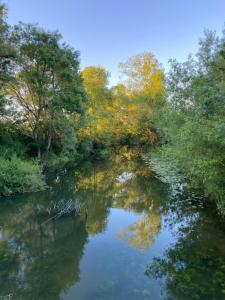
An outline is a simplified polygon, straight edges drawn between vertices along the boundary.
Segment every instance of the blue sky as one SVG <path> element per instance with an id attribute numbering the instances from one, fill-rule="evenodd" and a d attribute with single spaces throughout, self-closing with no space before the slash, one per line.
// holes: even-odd
<path id="1" fill-rule="evenodd" d="M 20 21 L 32 23 L 36 23 L 45 28 L 51 30 L 59 30 L 63 36 L 64 40 L 76 49 L 81 51 L 81 68 L 90 65 L 101 65 L 107 69 L 111 74 L 111 84 L 115 84 L 118 80 L 119 74 L 117 67 L 118 63 L 125 60 L 130 56 L 147 51 L 153 52 L 157 58 L 164 66 L 167 70 L 168 64 L 168 59 L 173 58 L 183 61 L 190 52 L 195 53 L 198 47 L 198 40 L 203 34 L 205 28 L 216 30 L 219 34 L 224 26 L 225 18 L 225 0 L 106 0 L 5 0 L 9 9 L 8 23 L 14 24 Z"/>

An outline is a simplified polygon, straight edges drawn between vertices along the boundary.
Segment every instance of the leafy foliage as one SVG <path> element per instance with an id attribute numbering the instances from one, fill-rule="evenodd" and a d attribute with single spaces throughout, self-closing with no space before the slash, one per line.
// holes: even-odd
<path id="1" fill-rule="evenodd" d="M 225 50 L 224 37 L 219 39 L 213 32 L 206 32 L 205 39 L 200 40 L 200 49 L 195 59 L 191 57 L 184 63 L 179 63 L 175 61 L 171 61 L 171 69 L 169 73 L 167 82 L 169 95 L 169 100 L 159 112 L 155 119 L 155 124 L 165 143 L 162 147 L 161 152 L 162 158 L 166 159 L 185 175 L 193 187 L 202 189 L 207 196 L 217 200 L 218 207 L 223 213 L 225 205 L 225 192 L 224 188 L 225 184 L 224 180 L 225 176 L 224 169 L 225 160 L 224 147 L 224 132 L 225 116 L 224 112 L 225 98 Z"/>
<path id="2" fill-rule="evenodd" d="M 117 144 L 129 143 L 134 144 L 136 143 L 141 144 L 143 143 L 154 144 L 158 141 L 158 137 L 152 126 L 152 116 L 154 113 L 154 109 L 162 104 L 165 95 L 164 80 L 163 72 L 158 62 L 151 53 L 144 53 L 131 58 L 126 62 L 119 65 L 126 78 L 124 84 L 120 83 L 110 89 L 107 87 L 109 74 L 105 69 L 99 66 L 91 66 L 84 69 L 82 73 L 84 80 L 84 85 L 90 98 L 91 102 L 88 109 L 86 126 L 82 128 L 80 134 L 81 138 L 92 139 L 94 145 L 99 145 L 108 147 Z"/>
<path id="3" fill-rule="evenodd" d="M 146 99 L 153 104 L 156 104 L 159 100 L 163 98 L 165 90 L 164 87 L 164 74 L 160 65 L 152 53 L 146 52 L 129 58 L 126 62 L 119 64 L 122 74 L 126 76 L 125 84 L 130 93 L 138 94 Z"/>
<path id="4" fill-rule="evenodd" d="M 85 109 L 86 95 L 82 85 L 82 80 L 78 72 L 79 65 L 78 52 L 64 44 L 60 46 L 60 35 L 56 32 L 47 32 L 40 28 L 30 25 L 21 24 L 15 27 L 13 34 L 16 41 L 19 57 L 18 65 L 19 71 L 14 81 L 8 86 L 8 90 L 12 98 L 15 99 L 21 110 L 22 117 L 26 125 L 27 133 L 31 135 L 37 147 L 38 157 L 40 159 L 43 151 L 49 152 L 49 151 L 56 140 L 59 145 L 62 141 L 62 133 L 65 128 L 65 124 L 71 125 L 70 121 L 75 115 L 84 113 Z M 63 120 L 64 126 L 60 126 Z"/>
<path id="5" fill-rule="evenodd" d="M 28 161 L 24 161 L 14 156 L 10 159 L 6 159 L 0 158 L 0 163 L 1 167 L 0 172 L 0 185 L 1 195 L 9 195 L 15 193 L 21 193 L 35 191 L 43 190 L 45 187 L 44 179 L 41 168 L 36 162 Z"/>

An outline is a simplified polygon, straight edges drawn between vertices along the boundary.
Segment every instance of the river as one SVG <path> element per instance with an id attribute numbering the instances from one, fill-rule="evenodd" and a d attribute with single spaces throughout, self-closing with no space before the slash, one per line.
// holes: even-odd
<path id="1" fill-rule="evenodd" d="M 144 162 L 140 159 L 135 151 L 124 148 L 106 160 L 95 162 L 84 162 L 78 166 L 63 170 L 56 176 L 51 188 L 44 192 L 0 199 L 0 299 L 25 300 L 147 300 L 170 299 L 186 300 L 195 299 L 225 299 L 225 231 L 223 222 L 210 206 L 206 207 L 203 200 L 191 193 L 177 189 L 161 182 Z"/>

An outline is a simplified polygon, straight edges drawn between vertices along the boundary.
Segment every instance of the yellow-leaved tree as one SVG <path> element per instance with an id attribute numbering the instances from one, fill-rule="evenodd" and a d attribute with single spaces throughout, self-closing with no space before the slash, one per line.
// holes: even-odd
<path id="1" fill-rule="evenodd" d="M 135 56 L 131 57 L 125 62 L 120 63 L 119 67 L 125 79 L 124 83 L 131 95 L 137 95 L 143 97 L 147 100 L 152 104 L 155 104 L 161 100 L 162 100 L 165 94 L 164 77 L 164 73 L 161 66 L 157 60 L 151 52 L 143 52 L 145 53 L 135 55 Z"/>
<path id="2" fill-rule="evenodd" d="M 82 72 L 82 76 L 84 80 L 84 86 L 92 102 L 99 103 L 103 102 L 106 98 L 108 93 L 108 89 L 107 89 L 109 74 L 103 67 L 99 66 L 90 66 L 85 68 Z"/>
<path id="3" fill-rule="evenodd" d="M 118 64 L 123 76 L 123 82 L 126 89 L 126 95 L 128 95 L 130 100 L 126 108 L 126 112 L 128 116 L 126 126 L 131 129 L 131 139 L 141 142 L 155 144 L 159 138 L 156 133 L 152 128 L 152 116 L 156 108 L 162 105 L 165 96 L 164 75 L 161 66 L 155 58 L 153 54 L 149 52 L 144 52 L 146 53 L 136 55 L 130 58 L 125 62 Z"/>
<path id="4" fill-rule="evenodd" d="M 123 143 L 147 143 L 154 144 L 158 141 L 158 136 L 152 127 L 152 115 L 155 108 L 162 104 L 165 92 L 164 83 L 164 74 L 159 63 L 151 53 L 148 52 L 129 58 L 126 62 L 118 64 L 125 78 L 124 81 L 109 89 L 108 84 L 109 74 L 102 66 L 91 66 L 84 69 L 82 73 L 85 88 L 90 99 L 90 105 L 88 111 L 88 120 L 87 125 L 82 130 L 81 135 L 84 139 L 88 137 L 91 138 L 95 146 L 101 145 L 110 146 Z"/>
<path id="5" fill-rule="evenodd" d="M 112 121 L 111 99 L 111 93 L 108 87 L 107 88 L 108 82 L 109 74 L 103 67 L 99 66 L 89 66 L 82 71 L 82 75 L 84 83 L 85 88 L 90 100 L 90 104 L 88 110 L 88 121 L 86 126 L 82 129 L 81 134 L 84 138 L 89 137 L 95 142 L 99 144 L 106 144 L 106 141 L 110 140 L 110 136 L 112 132 Z"/>

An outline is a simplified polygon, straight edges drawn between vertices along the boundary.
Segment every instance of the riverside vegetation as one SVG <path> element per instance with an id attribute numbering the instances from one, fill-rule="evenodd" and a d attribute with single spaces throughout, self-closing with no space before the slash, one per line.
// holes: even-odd
<path id="1" fill-rule="evenodd" d="M 171 59 L 171 69 L 165 76 L 163 68 L 151 52 L 135 55 L 119 65 L 124 80 L 115 86 L 108 88 L 109 72 L 100 66 L 90 66 L 81 71 L 79 65 L 79 52 L 63 42 L 60 33 L 47 31 L 35 25 L 20 23 L 12 28 L 6 21 L 6 8 L 3 3 L 0 7 L 0 161 L 0 194 L 5 195 L 46 189 L 45 174 L 47 170 L 69 161 L 77 162 L 93 155 L 98 158 L 105 156 L 121 145 L 137 145 L 151 153 L 144 157 L 150 164 L 159 165 L 155 167 L 168 177 L 171 167 L 174 180 L 174 172 L 182 176 L 191 187 L 214 201 L 221 213 L 225 213 L 225 154 L 224 150 L 225 144 L 225 35 L 219 38 L 212 32 L 206 32 L 204 39 L 200 40 L 199 51 L 195 57 L 190 56 L 184 64 Z"/>

